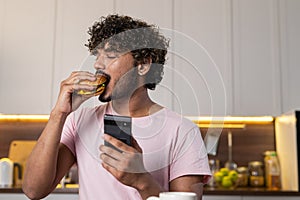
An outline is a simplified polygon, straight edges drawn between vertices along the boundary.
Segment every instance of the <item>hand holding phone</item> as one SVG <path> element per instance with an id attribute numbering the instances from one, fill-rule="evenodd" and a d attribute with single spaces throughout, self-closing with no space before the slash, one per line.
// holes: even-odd
<path id="1" fill-rule="evenodd" d="M 131 117 L 105 114 L 104 117 L 104 133 L 108 134 L 117 139 L 128 145 L 132 146 L 132 141 L 131 128 L 132 124 L 131 121 Z M 116 147 L 105 141 L 104 144 L 107 146 L 109 146 L 116 149 Z"/>
<path id="2" fill-rule="evenodd" d="M 124 146 L 120 146 L 116 147 L 111 144 L 105 140 L 103 145 L 100 146 L 100 152 L 101 150 L 100 158 L 102 161 L 102 166 L 118 180 L 124 184 L 129 186 L 132 184 L 132 180 L 136 180 L 136 177 L 143 173 L 147 172 L 144 166 L 143 155 L 142 150 L 138 144 L 132 136 L 131 132 L 132 126 L 131 118 L 129 117 L 110 115 L 104 115 L 104 133 L 108 134 L 113 137 L 126 144 L 132 146 L 129 148 Z M 119 152 L 110 151 L 111 149 L 103 147 L 104 145 L 110 147 L 114 149 Z M 119 159 L 121 155 L 122 159 Z"/>

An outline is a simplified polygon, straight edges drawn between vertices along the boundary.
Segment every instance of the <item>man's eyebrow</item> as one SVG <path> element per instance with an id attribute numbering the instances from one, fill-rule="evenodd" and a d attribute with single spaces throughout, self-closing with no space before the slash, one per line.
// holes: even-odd
<path id="1" fill-rule="evenodd" d="M 96 56 L 98 53 L 97 49 L 92 49 L 94 50 L 91 50 L 90 54 L 94 56 Z"/>
<path id="2" fill-rule="evenodd" d="M 107 46 L 103 48 L 103 52 L 105 53 L 109 53 L 124 54 L 130 52 L 130 50 L 123 48 L 125 49 L 120 48 L 116 46 L 111 45 L 107 45 Z"/>
<path id="3" fill-rule="evenodd" d="M 116 52 L 117 51 L 116 48 L 112 47 L 113 46 L 109 46 L 103 49 L 105 53 L 106 52 Z"/>

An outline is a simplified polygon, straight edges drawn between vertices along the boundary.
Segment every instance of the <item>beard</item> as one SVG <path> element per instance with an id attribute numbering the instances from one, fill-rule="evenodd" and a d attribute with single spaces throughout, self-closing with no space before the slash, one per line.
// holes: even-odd
<path id="1" fill-rule="evenodd" d="M 119 79 L 115 80 L 115 84 L 113 90 L 111 94 L 106 94 L 106 92 L 103 93 L 98 97 L 99 101 L 104 102 L 109 102 L 113 100 L 124 99 L 128 99 L 129 102 L 130 98 L 135 91 L 140 87 L 138 83 L 138 71 L 137 67 L 134 67 L 122 76 Z"/>
<path id="2" fill-rule="evenodd" d="M 106 98 L 103 92 L 101 95 L 99 95 L 98 99 L 99 101 L 104 103 L 105 102 L 110 102 L 111 100 L 111 96 L 107 97 Z"/>

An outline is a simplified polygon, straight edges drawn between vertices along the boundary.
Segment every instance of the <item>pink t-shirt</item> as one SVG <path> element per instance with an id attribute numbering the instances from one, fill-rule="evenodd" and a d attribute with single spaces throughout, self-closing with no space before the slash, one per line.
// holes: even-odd
<path id="1" fill-rule="evenodd" d="M 199 129 L 195 124 L 165 107 L 159 111 L 149 116 L 137 118 L 132 118 L 132 134 L 142 149 L 145 168 L 165 190 L 169 190 L 169 182 L 178 177 L 185 175 L 204 175 L 206 183 L 211 174 L 208 164 L 208 159 L 205 147 Z M 102 137 L 104 130 L 103 118 L 105 113 L 110 114 L 117 114 L 112 109 L 109 103 L 93 108 L 86 108 L 80 109 L 70 114 L 65 124 L 62 135 L 61 142 L 65 144 L 73 153 L 77 160 L 79 180 L 79 193 L 80 199 L 94 200 L 121 200 L 140 200 L 141 196 L 136 189 L 122 184 L 103 168 L 99 157 L 100 153 L 99 146 L 104 143 Z"/>

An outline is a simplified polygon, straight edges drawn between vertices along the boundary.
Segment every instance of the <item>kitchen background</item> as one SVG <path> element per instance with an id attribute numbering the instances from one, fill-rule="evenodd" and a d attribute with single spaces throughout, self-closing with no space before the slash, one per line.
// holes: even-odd
<path id="1" fill-rule="evenodd" d="M 183 49 L 191 56 L 185 60 L 178 55 L 170 54 L 164 80 L 153 97 L 166 106 L 190 116 L 203 115 L 270 115 L 275 116 L 300 106 L 300 94 L 298 90 L 300 39 L 300 1 L 296 0 L 165 0 L 142 1 L 138 0 L 43 0 L 0 0 L 0 113 L 11 114 L 48 114 L 55 103 L 59 89 L 59 83 L 69 75 L 71 71 L 78 70 L 88 54 L 85 44 L 88 38 L 87 29 L 101 16 L 113 13 L 126 14 L 157 24 L 160 28 L 176 30 L 198 47 L 203 47 L 208 53 L 193 51 L 192 46 L 185 46 L 179 42 L 174 48 Z M 220 81 L 225 84 L 216 88 L 211 84 L 215 81 Z M 215 63 L 217 68 L 206 61 L 209 55 Z M 212 65 L 211 74 L 206 72 L 204 67 Z M 176 34 L 171 34 L 171 43 L 176 40 Z M 195 65 L 187 64 L 192 60 L 196 60 Z"/>
<path id="2" fill-rule="evenodd" d="M 60 82 L 68 76 L 71 71 L 83 69 L 81 65 L 85 62 L 88 55 L 87 49 L 84 45 L 88 38 L 87 30 L 99 17 L 114 13 L 130 15 L 156 24 L 166 32 L 171 40 L 171 47 L 163 81 L 152 96 L 162 104 L 188 116 L 221 116 L 225 115 L 242 116 L 256 116 L 267 115 L 276 116 L 296 108 L 300 108 L 300 95 L 298 87 L 300 48 L 300 0 L 137 0 L 19 0 L 0 0 L 0 114 L 49 114 L 56 101 Z M 209 157 L 220 159 L 222 166 L 228 158 L 227 131 L 233 131 L 233 159 L 241 166 L 247 166 L 248 161 L 255 160 L 263 161 L 263 152 L 267 150 L 276 150 L 275 131 L 274 122 L 267 124 L 248 124 L 245 129 L 223 129 L 219 142 L 216 156 Z M 14 140 L 36 140 L 47 121 L 13 120 L 5 119 L 0 122 L 0 157 L 7 157 L 10 142 Z M 207 195 L 239 195 L 221 199 L 252 199 L 251 195 L 257 195 L 257 191 L 247 193 L 217 193 L 206 191 Z M 214 196 L 206 196 L 204 200 L 213 199 L 218 199 Z M 292 139 L 287 146 L 297 146 Z M 24 194 L 16 194 L 20 199 L 24 199 Z M 207 129 L 201 128 L 204 138 Z M 6 193 L 15 193 L 15 190 L 10 190 Z M 99 103 L 94 99 L 93 104 Z M 3 199 L 10 199 L 2 195 Z M 265 192 L 259 195 L 266 196 Z M 16 193 L 22 193 L 19 189 Z"/>

